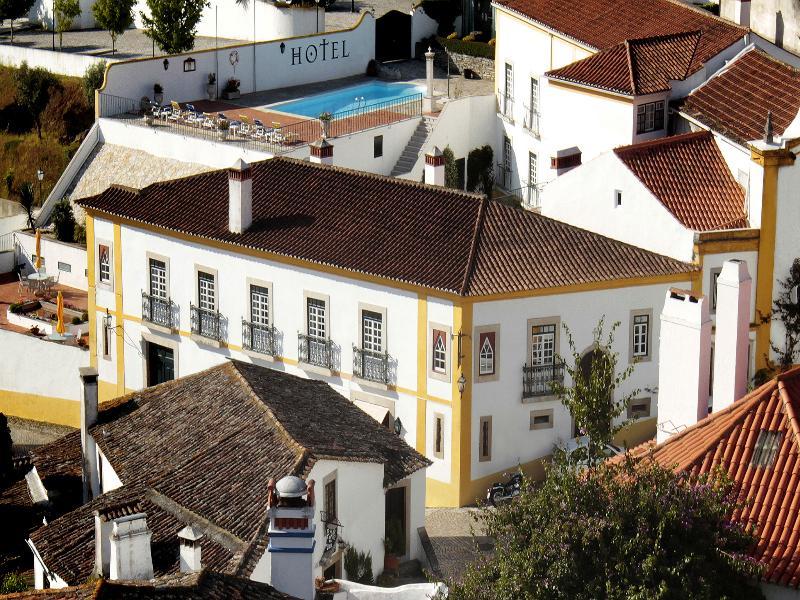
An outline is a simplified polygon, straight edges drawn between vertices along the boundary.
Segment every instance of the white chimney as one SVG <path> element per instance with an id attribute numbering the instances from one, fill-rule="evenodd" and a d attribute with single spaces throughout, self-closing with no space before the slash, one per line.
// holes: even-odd
<path id="1" fill-rule="evenodd" d="M 97 422 L 98 408 L 98 371 L 93 367 L 81 367 L 79 371 L 83 386 L 83 394 L 81 406 L 80 423 L 82 459 L 82 477 L 83 503 L 87 502 L 100 494 L 98 463 L 98 454 L 94 440 L 88 430 Z"/>
<path id="2" fill-rule="evenodd" d="M 152 533 L 147 526 L 145 513 L 137 513 L 114 519 L 110 540 L 110 566 L 109 579 L 114 580 L 148 580 L 153 578 L 154 573 L 151 552 L 151 539 Z"/>
<path id="3" fill-rule="evenodd" d="M 425 154 L 424 179 L 425 183 L 430 185 L 445 186 L 445 160 L 442 151 L 437 147 L 433 147 L 433 149 Z"/>
<path id="4" fill-rule="evenodd" d="M 229 230 L 233 233 L 243 233 L 252 225 L 252 172 L 250 166 L 240 158 L 228 171 L 229 177 Z"/>
<path id="5" fill-rule="evenodd" d="M 667 292 L 661 318 L 659 359 L 658 414 L 657 442 L 662 443 L 672 435 L 706 417 L 708 413 L 711 328 L 707 298 L 684 290 L 671 289 Z"/>
<path id="6" fill-rule="evenodd" d="M 327 138 L 323 137 L 310 144 L 310 162 L 316 164 L 333 165 L 333 144 L 328 141 Z"/>
<path id="7" fill-rule="evenodd" d="M 745 262 L 738 260 L 730 260 L 725 262 L 717 280 L 717 292 L 713 395 L 713 411 L 718 412 L 744 396 L 747 392 L 748 374 L 750 303 L 752 281 Z"/>
<path id="8" fill-rule="evenodd" d="M 200 571 L 202 567 L 200 539 L 204 536 L 201 532 L 189 524 L 178 532 L 179 543 L 180 567 L 180 572 L 184 573 Z"/>

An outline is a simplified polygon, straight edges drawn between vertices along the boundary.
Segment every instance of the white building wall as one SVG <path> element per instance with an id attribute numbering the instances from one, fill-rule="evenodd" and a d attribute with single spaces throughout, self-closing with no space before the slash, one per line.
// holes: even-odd
<path id="1" fill-rule="evenodd" d="M 1 44 L 0 49 L 0 64 L 11 67 L 18 67 L 25 61 L 31 68 L 42 67 L 59 74 L 74 77 L 82 77 L 88 67 L 101 61 L 116 62 L 116 59 L 106 58 L 68 52 L 62 52 L 38 48 L 33 48 L 17 45 Z"/>
<path id="2" fill-rule="evenodd" d="M 63 285 L 82 290 L 88 290 L 88 284 L 86 275 L 87 265 L 86 249 L 82 245 L 61 242 L 50 237 L 42 236 L 40 240 L 40 246 L 45 268 L 48 274 L 58 278 L 58 283 Z M 35 270 L 32 259 L 35 254 L 35 234 L 20 231 L 15 234 L 16 246 L 16 263 L 24 265 L 25 272 L 30 273 Z"/>
<path id="3" fill-rule="evenodd" d="M 96 445 L 98 456 L 98 461 L 100 473 L 100 478 L 102 493 L 104 494 L 116 489 L 120 488 L 123 484 L 113 467 L 100 449 L 99 445 Z"/>
<path id="4" fill-rule="evenodd" d="M 522 367 L 528 360 L 528 320 L 556 316 L 559 320 L 559 335 L 556 351 L 571 364 L 570 350 L 562 325 L 568 325 L 573 335 L 578 352 L 584 353 L 591 348 L 593 330 L 604 315 L 606 334 L 614 322 L 619 321 L 620 325 L 616 332 L 613 350 L 619 354 L 618 371 L 626 368 L 629 363 L 631 339 L 631 310 L 651 309 L 650 359 L 638 363 L 629 382 L 617 393 L 621 395 L 638 388 L 640 398 L 651 397 L 651 420 L 656 416 L 658 373 L 659 316 L 668 284 L 663 284 L 508 300 L 475 303 L 473 311 L 473 326 L 499 325 L 499 339 L 497 356 L 500 372 L 496 381 L 476 382 L 473 386 L 472 413 L 472 479 L 484 477 L 551 454 L 554 445 L 572 437 L 572 417 L 554 396 L 522 400 Z M 478 445 L 480 417 L 492 416 L 492 437 L 491 460 L 479 461 Z M 553 409 L 553 429 L 530 430 L 530 411 Z M 689 281 L 671 284 L 680 287 L 689 285 Z"/>

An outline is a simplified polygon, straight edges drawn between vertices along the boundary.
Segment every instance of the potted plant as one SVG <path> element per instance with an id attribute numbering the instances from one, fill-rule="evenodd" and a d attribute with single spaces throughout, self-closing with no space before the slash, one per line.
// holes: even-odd
<path id="1" fill-rule="evenodd" d="M 322 130 L 322 136 L 325 140 L 329 137 L 330 131 L 330 124 L 332 120 L 332 114 L 329 112 L 322 112 L 318 118 L 320 122 Z"/>
<path id="2" fill-rule="evenodd" d="M 385 555 L 384 556 L 384 571 L 392 573 L 396 575 L 399 571 L 400 557 L 403 553 L 404 545 L 404 538 L 402 529 L 402 525 L 399 519 L 393 518 L 387 522 L 386 529 L 386 538 L 384 542 Z"/>
<path id="3" fill-rule="evenodd" d="M 228 99 L 236 99 L 240 98 L 239 85 L 240 87 L 240 80 L 233 78 L 229 78 L 227 82 L 223 91 L 223 98 Z"/>
<path id="4" fill-rule="evenodd" d="M 161 105 L 163 101 L 163 88 L 160 84 L 156 83 L 153 88 L 154 96 L 154 101 L 159 105 Z"/>
<path id="5" fill-rule="evenodd" d="M 224 119 L 220 119 L 218 123 L 219 139 L 222 140 L 227 140 L 228 131 L 230 126 L 230 122 Z"/>
<path id="6" fill-rule="evenodd" d="M 216 93 L 216 73 L 209 73 L 207 80 L 207 88 L 206 86 L 207 96 L 208 100 L 214 100 Z"/>

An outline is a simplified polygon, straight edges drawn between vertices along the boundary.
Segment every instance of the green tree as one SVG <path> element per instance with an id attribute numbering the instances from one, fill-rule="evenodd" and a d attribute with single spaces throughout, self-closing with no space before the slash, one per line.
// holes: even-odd
<path id="1" fill-rule="evenodd" d="M 545 481 L 535 486 L 526 480 L 519 498 L 496 509 L 484 508 L 477 517 L 486 534 L 494 538 L 498 551 L 468 567 L 461 581 L 448 582 L 450 600 L 492 600 L 503 597 L 519 600 L 616 600 L 755 599 L 764 597 L 753 580 L 760 573 L 759 565 L 746 554 L 754 541 L 753 532 L 729 521 L 732 511 L 741 508 L 733 483 L 721 472 L 693 479 L 662 466 L 646 457 L 637 462 L 628 456 L 622 461 L 581 472 L 560 461 L 548 466 Z"/>
<path id="2" fill-rule="evenodd" d="M 145 34 L 153 40 L 165 54 L 175 54 L 191 50 L 194 46 L 197 25 L 201 18 L 204 10 L 209 4 L 209 0 L 146 0 L 150 15 L 140 12 L 144 24 Z"/>
<path id="3" fill-rule="evenodd" d="M 776 320 L 780 321 L 784 328 L 784 341 L 783 345 L 771 341 L 771 348 L 777 357 L 777 363 L 769 370 L 781 372 L 791 368 L 800 349 L 800 304 L 792 298 L 792 290 L 800 285 L 800 259 L 795 259 L 786 278 L 779 282 L 780 290 L 778 296 L 774 301 L 772 313 L 767 321 Z"/>
<path id="4" fill-rule="evenodd" d="M 481 192 L 490 196 L 494 185 L 494 160 L 492 147 L 488 145 L 478 148 L 476 148 L 469 152 L 467 160 L 467 190 Z"/>
<path id="5" fill-rule="evenodd" d="M 4 414 L 0 412 L 0 484 L 11 476 L 13 469 L 13 442 L 7 418 Z"/>
<path id="6" fill-rule="evenodd" d="M 106 61 L 100 61 L 89 66 L 86 70 L 82 78 L 82 86 L 86 100 L 90 107 L 94 108 L 95 98 L 95 91 L 101 87 L 104 79 L 107 64 Z"/>
<path id="7" fill-rule="evenodd" d="M 18 200 L 23 209 L 26 211 L 28 220 L 28 226 L 30 229 L 34 229 L 35 225 L 33 214 L 33 209 L 35 205 L 35 196 L 33 184 L 29 182 L 22 183 L 17 191 Z"/>
<path id="8" fill-rule="evenodd" d="M 626 409 L 639 390 L 634 390 L 619 398 L 615 397 L 615 392 L 632 375 L 634 364 L 629 364 L 622 372 L 617 372 L 618 354 L 613 351 L 614 334 L 620 323 L 615 323 L 604 337 L 604 318 L 601 319 L 593 331 L 593 343 L 588 353 L 581 353 L 576 347 L 572 333 L 564 323 L 564 330 L 567 337 L 572 361 L 557 357 L 563 362 L 566 373 L 572 383 L 570 387 L 555 381 L 551 388 L 573 417 L 576 429 L 588 438 L 587 456 L 575 458 L 587 459 L 591 467 L 604 457 L 604 448 L 627 423 L 615 422 Z"/>
<path id="9" fill-rule="evenodd" d="M 55 29 L 59 36 L 59 48 L 63 48 L 63 32 L 69 30 L 72 26 L 74 20 L 81 14 L 80 0 L 54 0 L 55 24 Z"/>
<path id="10" fill-rule="evenodd" d="M 68 198 L 63 198 L 54 206 L 51 218 L 54 224 L 56 237 L 58 240 L 66 242 L 73 242 L 74 240 L 76 223 L 72 206 Z"/>
<path id="11" fill-rule="evenodd" d="M 93 16 L 98 25 L 109 32 L 112 40 L 112 54 L 115 54 L 115 46 L 117 38 L 125 32 L 133 23 L 133 7 L 136 0 L 96 0 L 92 7 Z"/>
<path id="12" fill-rule="evenodd" d="M 14 26 L 14 20 L 27 16 L 34 4 L 34 0 L 0 0 L 0 20 L 10 20 L 11 43 L 13 44 Z"/>
<path id="13" fill-rule="evenodd" d="M 445 178 L 445 187 L 456 189 L 460 188 L 458 177 L 458 169 L 452 149 L 448 146 L 441 152 L 444 158 Z"/>
<path id="14" fill-rule="evenodd" d="M 51 89 L 59 85 L 55 76 L 51 72 L 41 67 L 30 68 L 25 61 L 14 73 L 15 89 L 15 100 L 18 105 L 29 113 L 36 127 L 38 138 L 42 140 L 41 116 L 50 99 Z"/>

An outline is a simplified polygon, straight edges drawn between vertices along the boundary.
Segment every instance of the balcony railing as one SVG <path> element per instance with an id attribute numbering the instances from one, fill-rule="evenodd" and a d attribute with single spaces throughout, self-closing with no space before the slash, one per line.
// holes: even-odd
<path id="1" fill-rule="evenodd" d="M 242 345 L 244 349 L 254 352 L 271 356 L 276 355 L 276 332 L 274 327 L 270 325 L 257 324 L 242 320 Z"/>
<path id="2" fill-rule="evenodd" d="M 353 346 L 353 372 L 358 378 L 383 384 L 389 384 L 389 356 L 387 352 L 382 353 L 363 349 Z"/>
<path id="3" fill-rule="evenodd" d="M 169 298 L 152 295 L 142 291 L 142 320 L 152 324 L 164 327 L 170 329 L 174 329 L 174 320 L 173 316 L 175 308 L 174 302 Z"/>
<path id="4" fill-rule="evenodd" d="M 511 185 L 512 181 L 513 170 L 508 166 L 503 163 L 497 163 L 497 173 L 495 181 L 498 186 L 505 190 L 509 190 Z"/>
<path id="5" fill-rule="evenodd" d="M 222 318 L 220 311 L 201 308 L 190 303 L 190 315 L 191 333 L 199 336 L 218 341 L 222 341 L 222 328 L 221 324 Z"/>
<path id="6" fill-rule="evenodd" d="M 553 383 L 563 384 L 565 367 L 563 361 L 548 365 L 529 365 L 527 364 L 523 366 L 523 398 L 553 395 L 552 386 Z"/>
<path id="7" fill-rule="evenodd" d="M 525 106 L 525 116 L 523 126 L 526 130 L 531 132 L 535 137 L 539 138 L 540 134 L 540 115 L 538 111 L 527 106 Z"/>
<path id="8" fill-rule="evenodd" d="M 321 338 L 300 333 L 298 333 L 298 359 L 300 362 L 325 368 L 332 369 L 332 340 Z"/>
<path id="9" fill-rule="evenodd" d="M 513 122 L 514 101 L 513 97 L 503 92 L 499 92 L 497 95 L 498 109 L 498 113 L 505 118 Z"/>

